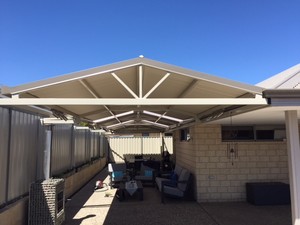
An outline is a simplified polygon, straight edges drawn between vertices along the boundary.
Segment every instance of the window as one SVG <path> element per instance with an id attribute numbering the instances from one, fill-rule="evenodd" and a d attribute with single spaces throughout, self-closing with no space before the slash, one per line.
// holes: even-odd
<path id="1" fill-rule="evenodd" d="M 249 126 L 225 126 L 223 127 L 222 128 L 222 139 L 223 141 L 228 140 L 254 140 L 254 136 L 253 127 Z"/>
<path id="2" fill-rule="evenodd" d="M 276 125 L 271 125 L 263 126 L 265 125 L 260 125 L 258 126 L 222 126 L 222 141 L 243 140 L 264 141 L 268 141 L 273 140 L 280 141 L 285 139 L 285 131 L 284 126 Z"/>
<path id="3" fill-rule="evenodd" d="M 190 137 L 189 128 L 184 128 L 186 129 L 181 129 L 180 132 L 180 141 L 189 141 L 190 139 Z"/>
<path id="4" fill-rule="evenodd" d="M 256 130 L 256 139 L 259 140 L 274 140 L 274 130 Z"/>

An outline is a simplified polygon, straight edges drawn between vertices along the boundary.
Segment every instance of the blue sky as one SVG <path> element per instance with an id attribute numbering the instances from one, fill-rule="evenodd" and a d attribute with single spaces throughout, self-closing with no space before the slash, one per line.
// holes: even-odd
<path id="1" fill-rule="evenodd" d="M 130 0 L 124 1 L 106 0 L 34 0 L 19 1 L 13 0 L 0 0 L 0 84 L 4 85 L 13 86 L 77 71 L 133 58 L 143 55 L 148 58 L 242 82 L 250 84 L 255 84 L 300 62 L 300 0 L 177 0 Z"/>

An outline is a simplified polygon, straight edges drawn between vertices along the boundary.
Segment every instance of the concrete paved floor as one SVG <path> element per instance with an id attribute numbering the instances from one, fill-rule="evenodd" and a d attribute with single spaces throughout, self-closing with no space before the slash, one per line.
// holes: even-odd
<path id="1" fill-rule="evenodd" d="M 135 225 L 152 224 L 174 225 L 178 224 L 199 225 L 203 224 L 208 225 L 291 225 L 291 213 L 289 205 L 270 206 L 257 206 L 251 205 L 245 202 L 233 203 L 207 203 L 199 204 L 193 201 L 186 201 L 171 199 L 167 199 L 165 204 L 160 204 L 160 194 L 154 187 L 144 187 L 144 201 L 140 201 L 136 198 L 132 198 L 120 203 L 115 196 L 116 189 L 108 190 L 98 190 L 94 191 L 95 182 L 99 179 L 108 184 L 107 170 L 103 170 L 77 193 L 67 201 L 65 210 L 66 216 L 65 225 L 114 225 L 126 224 Z"/>

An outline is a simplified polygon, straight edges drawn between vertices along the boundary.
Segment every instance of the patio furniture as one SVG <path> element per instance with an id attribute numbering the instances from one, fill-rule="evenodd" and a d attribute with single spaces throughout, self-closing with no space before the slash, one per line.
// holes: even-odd
<path id="1" fill-rule="evenodd" d="M 161 171 L 160 170 L 161 165 L 161 161 L 159 160 L 151 159 L 150 157 L 150 159 L 143 162 L 144 165 L 153 169 L 157 172 Z"/>
<path id="2" fill-rule="evenodd" d="M 135 171 L 139 171 L 141 169 L 141 165 L 144 160 L 143 157 L 143 155 L 135 155 L 134 158 L 134 167 Z"/>
<path id="3" fill-rule="evenodd" d="M 157 177 L 156 179 L 156 183 L 158 188 L 161 193 L 161 202 L 164 203 L 164 197 L 166 196 L 178 198 L 182 198 L 186 197 L 188 192 L 190 188 L 191 180 L 191 173 L 186 169 L 177 166 L 177 171 L 180 173 L 177 180 L 176 173 L 175 171 L 172 177 L 168 179 L 168 178 Z"/>
<path id="4" fill-rule="evenodd" d="M 144 165 L 144 163 L 142 163 L 141 166 L 141 168 L 137 175 L 136 175 L 134 179 L 137 180 L 138 180 L 145 184 L 145 183 L 149 183 L 153 185 L 154 187 L 155 185 L 155 179 L 156 171 L 153 169 Z"/>
<path id="5" fill-rule="evenodd" d="M 160 171 L 159 176 L 160 177 L 170 179 L 173 174 L 173 176 L 177 176 L 177 178 L 178 178 L 182 170 L 182 167 L 177 164 L 176 165 L 174 169 L 175 170 L 169 171 Z"/>
<path id="6" fill-rule="evenodd" d="M 252 204 L 257 205 L 269 205 L 286 204 L 290 204 L 290 191 L 289 184 L 284 183 L 280 182 L 249 182 L 251 183 L 246 183 L 246 191 L 247 201 Z"/>
<path id="7" fill-rule="evenodd" d="M 110 178 L 110 187 L 113 187 L 118 184 L 125 179 L 126 179 L 126 164 L 124 163 L 109 163 L 108 166 L 108 170 Z"/>
<path id="8" fill-rule="evenodd" d="M 137 196 L 140 201 L 143 201 L 143 186 L 141 182 L 142 181 L 137 181 L 131 180 L 133 181 L 121 182 L 117 191 L 117 194 L 119 198 L 119 201 L 122 201 L 128 199 L 126 198 Z"/>

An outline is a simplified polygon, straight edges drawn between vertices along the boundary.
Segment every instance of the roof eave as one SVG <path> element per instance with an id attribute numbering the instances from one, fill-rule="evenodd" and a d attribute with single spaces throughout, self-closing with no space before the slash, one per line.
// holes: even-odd
<path id="1" fill-rule="evenodd" d="M 191 70 L 165 63 L 160 62 L 153 60 L 145 58 L 138 57 L 136 58 L 111 64 L 80 71 L 63 75 L 56 77 L 38 81 L 14 87 L 8 88 L 3 89 L 2 94 L 17 94 L 36 89 L 44 87 L 67 82 L 75 80 L 82 79 L 93 76 L 118 70 L 138 65 L 143 65 L 155 68 L 164 70 L 168 72 L 173 73 L 180 74 L 198 79 L 200 79 L 238 89 L 255 94 L 261 94 L 264 89 L 263 88 L 234 81 L 227 79 L 222 78 L 204 73 Z"/>
<path id="2" fill-rule="evenodd" d="M 263 97 L 267 99 L 269 104 L 272 106 L 277 106 L 292 107 L 296 106 L 299 107 L 300 105 L 300 89 L 268 89 L 263 92 Z"/>

